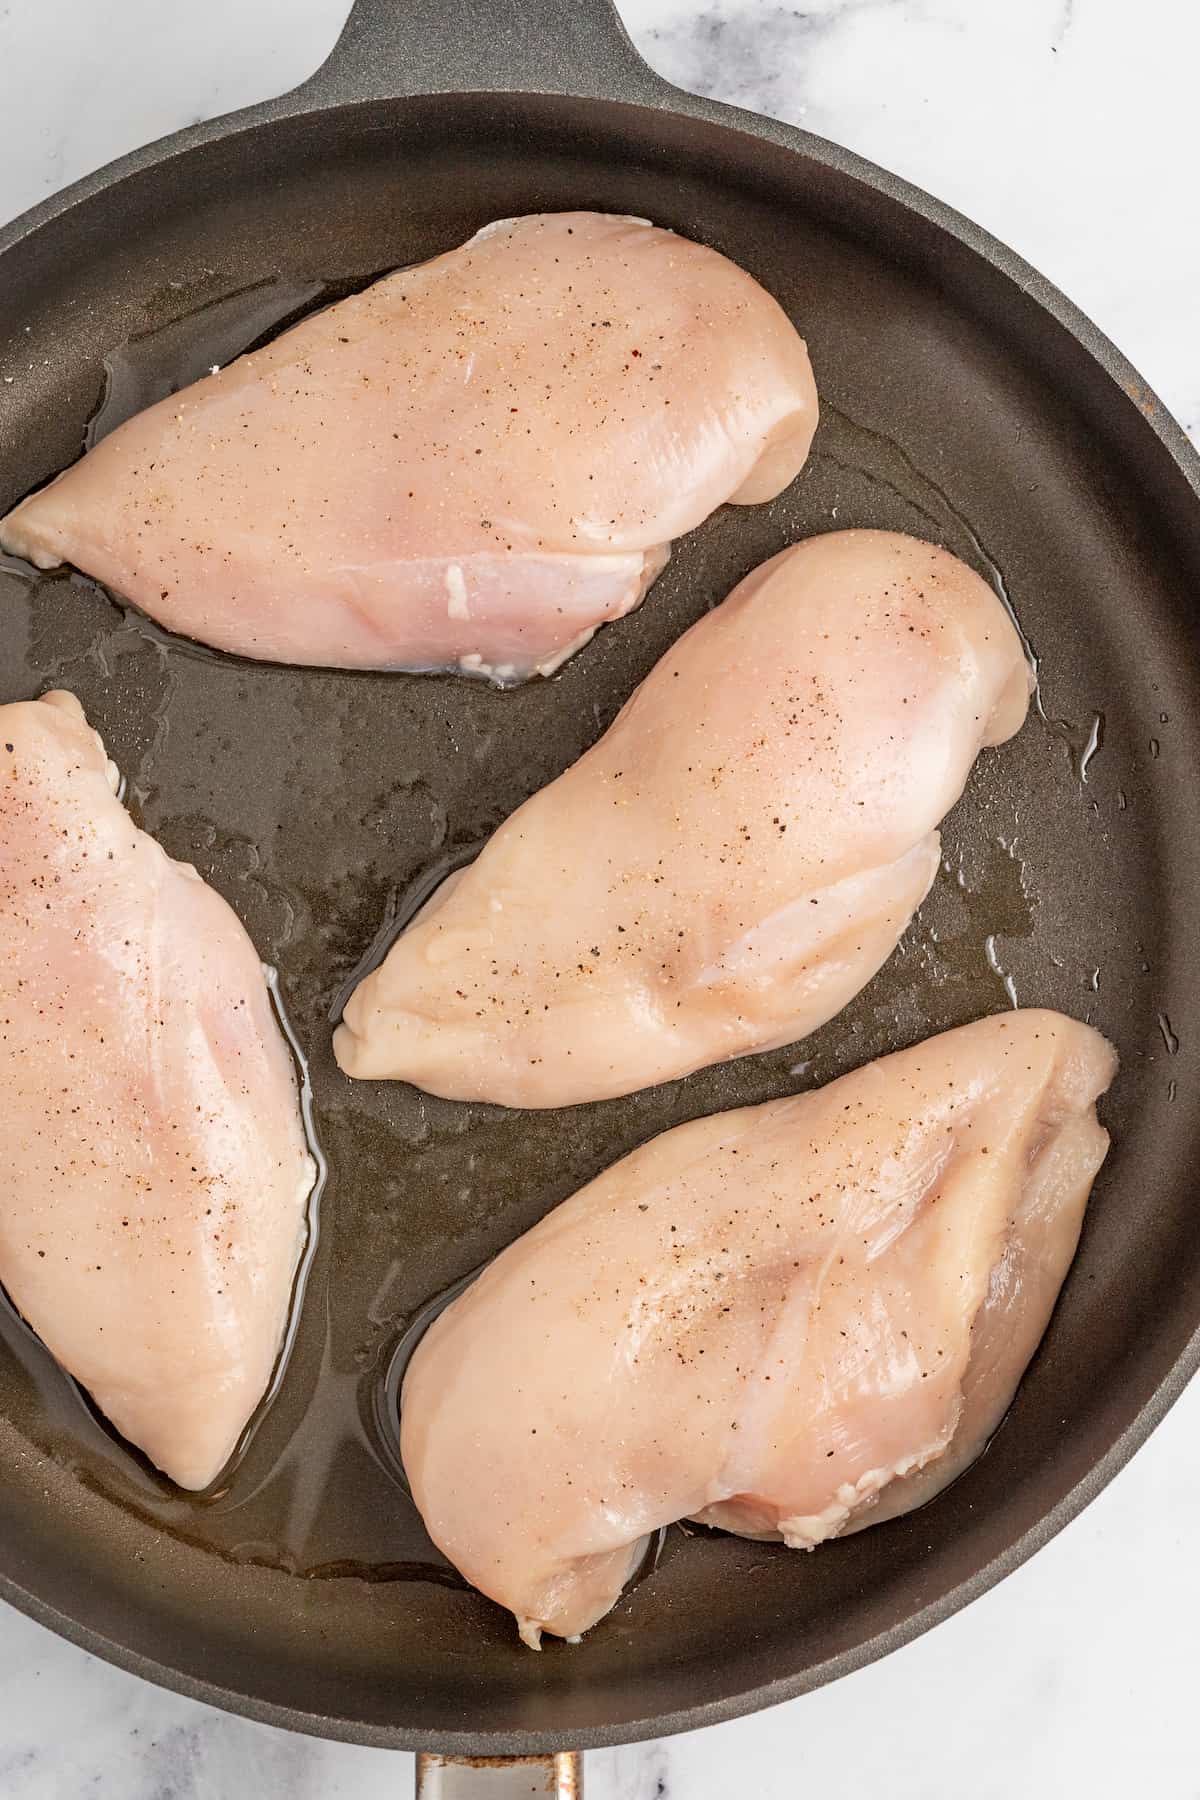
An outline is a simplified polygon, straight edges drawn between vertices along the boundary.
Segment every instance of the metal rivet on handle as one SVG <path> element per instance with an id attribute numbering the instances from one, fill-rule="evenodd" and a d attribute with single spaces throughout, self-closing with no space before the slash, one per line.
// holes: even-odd
<path id="1" fill-rule="evenodd" d="M 416 1800 L 583 1800 L 583 1772 L 581 1755 L 574 1752 L 559 1752 L 551 1755 L 520 1758 L 491 1757 L 457 1758 L 435 1754 L 419 1754 L 416 1769 Z"/>

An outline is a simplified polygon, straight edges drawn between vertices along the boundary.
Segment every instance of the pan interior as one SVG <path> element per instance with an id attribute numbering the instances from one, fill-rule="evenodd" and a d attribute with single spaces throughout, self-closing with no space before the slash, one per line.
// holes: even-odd
<path id="1" fill-rule="evenodd" d="M 321 301 L 458 242 L 490 218 L 583 206 L 647 216 L 726 251 L 778 296 L 810 343 L 824 415 L 809 467 L 772 506 L 722 511 L 683 543 L 638 614 L 605 630 L 556 677 L 503 695 L 475 682 L 259 667 L 167 639 L 83 580 L 0 567 L 0 699 L 71 686 L 124 771 L 139 820 L 229 897 L 269 964 L 312 1073 L 318 1133 L 330 1167 L 307 1296 L 281 1389 L 220 1494 L 185 1502 L 111 1438 L 16 1320 L 0 1329 L 0 1567 L 15 1596 L 120 1661 L 303 1728 L 394 1743 L 492 1748 L 610 1740 L 745 1709 L 875 1655 L 1005 1560 L 1110 1450 L 1169 1372 L 1196 1325 L 1200 1240 L 1191 1199 L 1197 975 L 1184 915 L 1196 880 L 1198 684 L 1192 613 L 1200 562 L 1194 498 L 1138 410 L 1071 337 L 983 260 L 885 196 L 813 161 L 713 126 L 600 103 L 481 96 L 360 107 L 244 131 L 140 173 L 14 247 L 1 286 L 0 497 L 4 505 L 70 462 L 106 397 L 105 424 Z M 1104 1109 L 1114 1140 L 1065 1296 L 1009 1418 L 981 1463 L 922 1513 L 804 1556 L 703 1532 L 669 1534 L 658 1564 L 581 1646 L 523 1651 L 506 1615 L 466 1590 L 429 1545 L 399 1478 L 384 1383 L 396 1345 L 421 1309 L 622 1152 L 685 1118 L 804 1087 L 1017 999 L 1092 1020 L 1118 1044 L 1123 1072 Z M 330 1005 L 384 922 L 591 743 L 667 646 L 753 566 L 798 536 L 851 525 L 890 526 L 940 540 L 1003 586 L 1041 663 L 1040 709 L 1015 742 L 985 755 L 944 834 L 945 870 L 895 958 L 849 1009 L 806 1043 L 613 1103 L 536 1116 L 442 1102 L 395 1084 L 349 1084 L 330 1059 Z"/>

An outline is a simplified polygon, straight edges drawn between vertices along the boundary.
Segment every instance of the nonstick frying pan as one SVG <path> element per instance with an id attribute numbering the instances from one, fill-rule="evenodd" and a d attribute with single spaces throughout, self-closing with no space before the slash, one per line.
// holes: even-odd
<path id="1" fill-rule="evenodd" d="M 789 127 L 680 93 L 639 61 L 607 0 L 359 0 L 333 56 L 296 93 L 178 135 L 85 180 L 0 233 L 0 506 L 74 459 L 92 420 L 104 426 L 311 307 L 515 212 L 582 207 L 641 214 L 722 249 L 778 295 L 809 341 L 825 411 L 813 457 L 796 486 L 768 508 L 725 510 L 685 541 L 639 613 L 606 629 L 554 679 L 503 695 L 475 683 L 252 666 L 164 638 L 84 580 L 0 567 L 0 689 L 5 699 L 70 684 L 125 771 L 139 818 L 228 895 L 278 974 L 280 998 L 311 1068 L 316 1128 L 330 1171 L 294 1339 L 276 1396 L 221 1491 L 186 1503 L 113 1438 L 11 1314 L 0 1319 L 0 1594 L 85 1647 L 176 1689 L 277 1724 L 365 1743 L 496 1755 L 613 1743 L 709 1723 L 806 1691 L 902 1644 L 1013 1569 L 1095 1495 L 1164 1413 L 1200 1360 L 1200 1230 L 1193 1195 L 1199 1122 L 1192 1021 L 1200 1014 L 1195 894 L 1200 875 L 1199 463 L 1182 434 L 1111 344 L 1019 259 L 941 205 L 843 151 Z M 1104 1109 L 1115 1140 L 1062 1301 L 1008 1418 L 981 1462 L 925 1510 L 804 1556 L 703 1532 L 668 1532 L 656 1564 L 583 1644 L 525 1652 L 501 1612 L 464 1588 L 423 1537 L 394 1454 L 398 1360 L 428 1305 L 616 1155 L 681 1119 L 821 1081 L 876 1055 L 1016 998 L 1091 1018 L 1118 1043 L 1123 1071 Z M 329 1057 L 329 1012 L 377 932 L 594 738 L 666 646 L 752 566 L 793 538 L 837 524 L 901 527 L 946 542 L 1002 587 L 1040 663 L 1039 707 L 1019 739 L 985 758 L 945 834 L 947 869 L 897 957 L 851 1008 L 808 1042 L 616 1103 L 533 1117 L 433 1101 L 399 1085 L 346 1083 Z"/>

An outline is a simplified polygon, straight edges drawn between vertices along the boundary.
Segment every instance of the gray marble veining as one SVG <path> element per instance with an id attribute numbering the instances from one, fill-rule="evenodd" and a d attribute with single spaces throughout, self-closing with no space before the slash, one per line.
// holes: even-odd
<path id="1" fill-rule="evenodd" d="M 1181 210 L 1192 147 L 1200 14 L 1174 0 L 1143 0 L 1133 13 L 1118 0 L 712 0 L 624 0 L 624 16 L 646 58 L 679 84 L 790 119 L 901 172 L 986 224 L 1060 284 L 1119 342 L 1194 434 L 1200 430 L 1200 354 L 1195 329 L 1200 240 Z M 624 1748 L 589 1759 L 589 1800 L 851 1800 L 882 1791 L 893 1800 L 1054 1800 L 1078 1794 L 1101 1800 L 1143 1791 L 1178 1800 L 1199 1793 L 1191 1738 L 1200 1565 L 1191 1548 L 1200 1502 L 1200 1389 L 1193 1389 L 1111 1489 L 1030 1565 L 926 1639 L 831 1689 L 757 1717 L 664 1743 Z M 7 77 L 0 121 L 0 219 L 138 142 L 295 84 L 319 62 L 337 35 L 347 0 L 106 0 L 42 0 L 36 5 L 0 2 L 0 67 Z M 0 1798 L 10 1800 L 391 1800 L 410 1791 L 409 1758 L 298 1738 L 217 1713 L 113 1670 L 0 1607 Z"/>

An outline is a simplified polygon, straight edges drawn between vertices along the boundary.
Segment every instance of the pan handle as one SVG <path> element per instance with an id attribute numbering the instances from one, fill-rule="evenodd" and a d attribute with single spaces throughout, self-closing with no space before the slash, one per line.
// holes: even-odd
<path id="1" fill-rule="evenodd" d="M 552 1755 L 523 1758 L 460 1759 L 434 1754 L 419 1754 L 416 1769 L 416 1800 L 531 1800 L 583 1800 L 582 1758 L 575 1752 L 560 1752 Z"/>
<path id="2" fill-rule="evenodd" d="M 632 45 L 613 0 L 355 0 L 334 50 L 313 76 L 283 100 L 316 110 L 347 103 L 441 93 L 498 91 L 557 94 L 661 106 L 679 102 L 679 92 L 652 70 Z M 468 1759 L 423 1752 L 416 1759 L 416 1800 L 583 1800 L 583 1764 L 578 1752 L 560 1752 L 546 1756 Z"/>
<path id="3" fill-rule="evenodd" d="M 545 92 L 659 105 L 674 90 L 643 61 L 628 36 L 612 0 L 355 0 L 342 32 L 327 61 L 293 96 L 323 107 L 346 102 L 465 91 Z"/>

